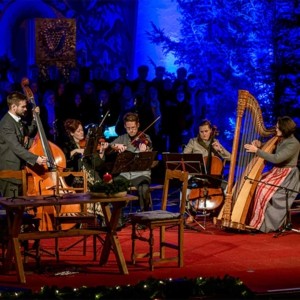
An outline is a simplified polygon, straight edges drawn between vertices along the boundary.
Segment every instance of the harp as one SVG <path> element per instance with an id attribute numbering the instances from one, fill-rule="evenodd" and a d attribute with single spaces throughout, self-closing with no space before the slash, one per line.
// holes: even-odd
<path id="1" fill-rule="evenodd" d="M 228 184 L 223 207 L 218 217 L 217 222 L 223 227 L 245 230 L 250 222 L 249 217 L 249 209 L 258 182 L 249 180 L 249 178 L 257 180 L 260 178 L 265 166 L 265 160 L 251 153 L 247 153 L 244 149 L 244 144 L 248 143 L 255 139 L 260 139 L 263 143 L 262 150 L 272 154 L 276 144 L 277 137 L 268 138 L 275 134 L 275 128 L 266 129 L 264 124 L 260 107 L 256 99 L 246 90 L 239 90 L 238 97 L 237 114 L 235 131 L 228 180 Z"/>

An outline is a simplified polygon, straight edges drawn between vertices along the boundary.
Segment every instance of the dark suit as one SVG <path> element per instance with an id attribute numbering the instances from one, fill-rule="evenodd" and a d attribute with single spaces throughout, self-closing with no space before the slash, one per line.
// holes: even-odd
<path id="1" fill-rule="evenodd" d="M 24 135 L 20 126 L 9 113 L 6 113 L 0 122 L 0 170 L 21 170 L 24 163 L 27 163 L 33 165 L 36 163 L 38 156 L 34 154 L 29 152 L 24 146 Z M 0 180 L 0 193 L 6 196 L 12 196 L 10 189 L 14 187 L 17 181 L 12 180 L 8 181 Z M 33 125 L 28 128 L 28 133 L 30 134 L 37 129 L 34 123 Z M 14 185 L 9 187 L 8 188 L 8 184 Z"/>

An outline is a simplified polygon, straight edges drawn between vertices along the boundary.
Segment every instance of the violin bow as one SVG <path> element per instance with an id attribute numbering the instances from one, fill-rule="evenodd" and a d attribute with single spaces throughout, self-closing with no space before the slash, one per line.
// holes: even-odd
<path id="1" fill-rule="evenodd" d="M 162 117 L 160 116 L 159 116 L 150 124 L 142 131 L 135 137 L 131 143 L 132 144 L 139 139 L 140 136 L 142 135 L 153 125 Z"/>
<path id="2" fill-rule="evenodd" d="M 107 111 L 101 121 L 98 127 L 101 127 L 104 122 L 110 111 L 111 110 L 107 110 Z"/>

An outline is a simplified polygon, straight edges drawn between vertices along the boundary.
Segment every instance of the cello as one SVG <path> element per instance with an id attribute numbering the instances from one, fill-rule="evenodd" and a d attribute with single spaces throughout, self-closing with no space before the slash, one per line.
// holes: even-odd
<path id="1" fill-rule="evenodd" d="M 29 86 L 29 82 L 28 78 L 22 78 L 21 85 L 28 101 L 33 105 L 33 115 L 36 122 L 38 131 L 29 150 L 32 153 L 39 156 L 47 156 L 47 165 L 42 165 L 26 166 L 26 170 L 29 175 L 28 178 L 28 188 L 27 195 L 29 196 L 44 195 L 55 195 L 56 177 L 56 171 L 63 171 L 66 167 L 66 159 L 62 150 L 56 145 L 48 141 L 41 121 L 39 113 L 35 112 L 36 105 L 33 94 Z M 54 206 L 51 206 L 43 208 L 37 208 L 36 217 L 41 219 L 40 230 L 45 231 L 54 229 L 53 224 L 56 211 Z M 80 211 L 80 205 L 71 205 L 76 212 Z M 66 186 L 65 182 L 61 183 Z M 70 226 L 74 226 L 69 224 L 68 224 Z"/>
<path id="2" fill-rule="evenodd" d="M 206 179 L 204 180 L 201 188 L 192 189 L 189 195 L 189 200 L 194 202 L 193 207 L 197 210 L 214 210 L 218 208 L 222 203 L 224 199 L 224 194 L 222 189 L 219 184 L 215 185 L 214 184 L 219 181 L 222 175 L 223 171 L 223 163 L 221 159 L 217 156 L 213 155 L 212 144 L 214 141 L 215 137 L 218 133 L 216 127 L 213 127 L 213 129 L 210 140 L 210 143 L 208 147 L 208 156 L 204 157 L 204 162 L 206 166 Z M 209 184 L 210 181 L 213 184 Z"/>

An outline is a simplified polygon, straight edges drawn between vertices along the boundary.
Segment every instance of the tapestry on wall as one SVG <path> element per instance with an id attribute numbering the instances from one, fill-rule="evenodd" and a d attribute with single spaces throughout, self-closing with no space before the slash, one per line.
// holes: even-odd
<path id="1" fill-rule="evenodd" d="M 50 66 L 55 66 L 59 69 L 63 70 L 75 66 L 76 62 L 76 23 L 75 19 L 61 19 L 37 18 L 35 21 L 35 29 L 36 51 L 36 61 L 42 70 Z"/>

